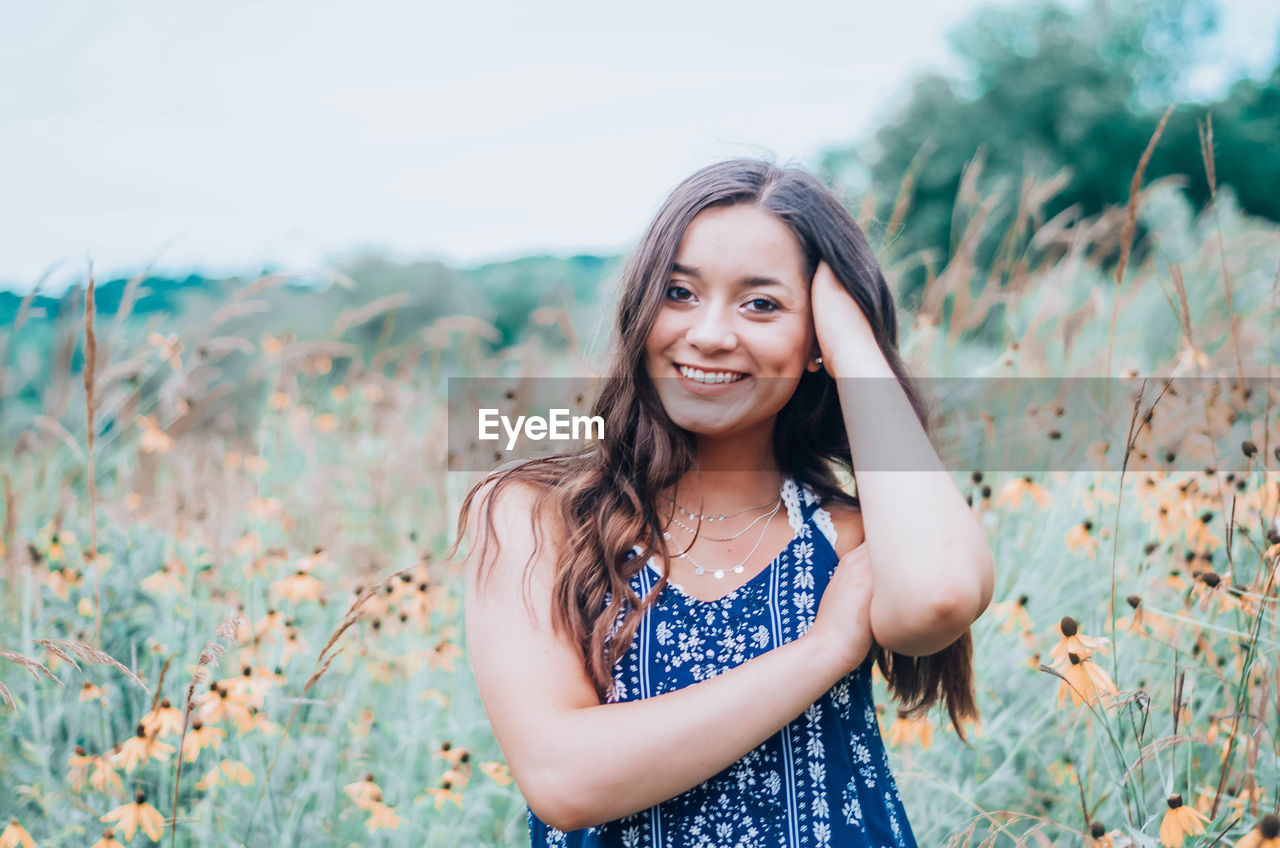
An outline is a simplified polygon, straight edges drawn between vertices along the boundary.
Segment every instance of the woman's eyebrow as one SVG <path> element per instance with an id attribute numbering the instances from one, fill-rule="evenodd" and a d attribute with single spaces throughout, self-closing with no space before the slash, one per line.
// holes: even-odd
<path id="1" fill-rule="evenodd" d="M 739 288 L 746 288 L 776 286 L 786 288 L 785 284 L 774 278 L 752 275 L 739 280 Z M 672 262 L 671 273 L 677 273 L 701 279 L 697 266 L 685 266 L 677 262 Z"/>

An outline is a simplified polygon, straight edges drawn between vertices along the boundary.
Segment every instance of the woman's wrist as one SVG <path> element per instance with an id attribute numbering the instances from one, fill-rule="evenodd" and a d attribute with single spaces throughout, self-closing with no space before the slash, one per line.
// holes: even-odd
<path id="1" fill-rule="evenodd" d="M 851 651 L 850 646 L 840 644 L 838 640 L 819 628 L 813 627 L 796 641 L 805 645 L 812 658 L 812 668 L 816 668 L 827 689 L 859 667 L 865 659 L 870 647 L 870 643 L 860 652 L 855 648 Z"/>

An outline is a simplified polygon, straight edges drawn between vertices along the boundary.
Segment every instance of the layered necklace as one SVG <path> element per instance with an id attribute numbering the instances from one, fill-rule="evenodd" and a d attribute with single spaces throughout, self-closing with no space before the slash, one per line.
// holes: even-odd
<path id="1" fill-rule="evenodd" d="M 734 513 L 718 515 L 707 515 L 690 512 L 668 497 L 662 496 L 674 505 L 678 511 L 694 522 L 704 521 L 710 523 L 717 522 L 746 513 L 766 509 L 772 505 L 773 509 L 756 517 L 740 531 L 728 537 L 701 536 L 711 541 L 723 542 L 735 540 L 743 535 L 753 526 L 763 520 L 764 524 L 760 535 L 755 544 L 745 557 L 738 564 L 722 569 L 704 569 L 688 552 L 680 552 L 677 556 L 690 562 L 698 576 L 710 573 L 717 579 L 723 579 L 726 573 L 743 573 L 745 565 L 759 548 L 768 529 L 769 522 L 782 506 L 781 493 L 763 505 L 744 509 Z M 673 523 L 690 533 L 697 535 L 696 531 L 673 515 Z M 670 532 L 664 532 L 664 538 L 668 540 L 672 538 Z"/>

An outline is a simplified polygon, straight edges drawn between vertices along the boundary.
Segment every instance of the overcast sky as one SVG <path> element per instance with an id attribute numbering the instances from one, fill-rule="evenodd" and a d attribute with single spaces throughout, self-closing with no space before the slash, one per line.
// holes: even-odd
<path id="1" fill-rule="evenodd" d="M 55 292 L 81 277 L 90 258 L 100 279 L 136 272 L 149 263 L 164 273 L 257 273 L 265 263 L 297 271 L 370 247 L 400 258 L 437 257 L 460 265 L 542 251 L 615 253 L 627 249 L 669 188 L 697 167 L 726 156 L 759 155 L 808 165 L 822 148 L 864 137 L 904 94 L 914 72 L 956 68 L 945 34 L 976 5 L 966 0 L 922 0 L 901 4 L 834 2 L 571 2 L 321 2 L 317 0 L 229 0 L 205 3 L 95 1 L 77 5 L 32 3 L 10 7 L 0 41 L 0 287 L 27 291 L 45 270 L 55 268 L 46 287 Z M 1280 6 L 1260 0 L 1226 2 L 1214 66 L 1194 82 L 1205 93 L 1243 72 L 1261 74 L 1276 56 Z"/>

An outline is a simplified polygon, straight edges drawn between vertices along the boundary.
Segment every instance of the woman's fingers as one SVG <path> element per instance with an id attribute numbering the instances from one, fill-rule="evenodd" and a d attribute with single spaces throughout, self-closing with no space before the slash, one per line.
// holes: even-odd
<path id="1" fill-rule="evenodd" d="M 811 632 L 816 630 L 816 637 L 827 641 L 829 646 L 841 659 L 847 671 L 854 671 L 862 662 L 871 648 L 870 605 L 872 590 L 872 575 L 865 543 L 841 557 L 824 593 Z"/>

